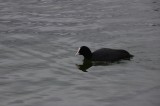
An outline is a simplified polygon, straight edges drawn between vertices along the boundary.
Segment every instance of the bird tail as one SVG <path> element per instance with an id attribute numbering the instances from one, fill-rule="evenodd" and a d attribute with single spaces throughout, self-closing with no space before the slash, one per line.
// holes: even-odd
<path id="1" fill-rule="evenodd" d="M 131 54 L 130 53 L 130 58 L 133 58 L 135 56 Z"/>

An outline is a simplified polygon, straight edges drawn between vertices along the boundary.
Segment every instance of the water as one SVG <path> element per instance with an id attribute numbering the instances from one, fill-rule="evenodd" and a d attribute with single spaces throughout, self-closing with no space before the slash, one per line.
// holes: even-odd
<path id="1" fill-rule="evenodd" d="M 0 106 L 83 106 L 160 106 L 160 46 L 160 10 L 159 8 L 160 2 L 155 0 L 105 0 L 0 0 L 0 95 Z M 90 47 L 92 51 L 104 47 L 125 49 L 135 56 L 131 61 L 122 61 L 118 63 L 104 65 L 92 66 L 86 70 L 89 72 L 84 72 L 78 69 L 77 65 L 83 64 L 81 56 L 75 56 L 76 51 L 82 44 Z"/>

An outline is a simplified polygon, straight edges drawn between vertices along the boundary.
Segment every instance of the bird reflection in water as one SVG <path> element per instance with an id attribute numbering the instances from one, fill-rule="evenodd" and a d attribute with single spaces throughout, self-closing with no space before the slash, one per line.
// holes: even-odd
<path id="1" fill-rule="evenodd" d="M 97 62 L 99 61 L 95 62 L 94 60 L 94 62 L 90 60 L 84 59 L 82 64 L 76 64 L 77 68 L 82 71 L 84 72 L 88 72 L 87 69 L 91 68 L 93 66 L 106 66 L 112 63 L 108 62 Z"/>
<path id="2" fill-rule="evenodd" d="M 111 61 L 113 62 L 109 61 L 93 61 L 85 59 L 84 59 L 82 64 L 76 64 L 77 68 L 82 71 L 85 72 L 89 72 L 87 70 L 93 66 L 107 66 L 115 64 L 118 64 L 125 63 L 125 61 L 130 61 L 130 59 L 125 59 L 122 61 Z"/>

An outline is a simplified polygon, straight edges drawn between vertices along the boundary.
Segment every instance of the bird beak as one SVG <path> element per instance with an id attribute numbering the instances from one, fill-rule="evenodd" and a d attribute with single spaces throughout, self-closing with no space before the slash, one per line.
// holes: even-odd
<path id="1" fill-rule="evenodd" d="M 75 55 L 75 56 L 78 55 L 79 55 L 80 48 L 79 47 Z"/>
<path id="2" fill-rule="evenodd" d="M 79 53 L 78 51 L 75 55 L 75 56 L 79 55 Z"/>

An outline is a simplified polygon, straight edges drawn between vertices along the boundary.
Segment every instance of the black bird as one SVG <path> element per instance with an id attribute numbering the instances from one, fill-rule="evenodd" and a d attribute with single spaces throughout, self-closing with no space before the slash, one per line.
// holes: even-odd
<path id="1" fill-rule="evenodd" d="M 134 56 L 132 55 L 128 52 L 126 50 L 118 49 L 102 48 L 97 50 L 93 52 L 91 52 L 91 50 L 86 46 L 81 46 L 78 50 L 76 54 L 77 56 L 77 54 L 82 55 L 85 57 L 83 58 L 88 60 L 95 61 L 100 61 L 113 62 L 118 61 L 123 59 L 124 60 L 129 60 Z"/>

